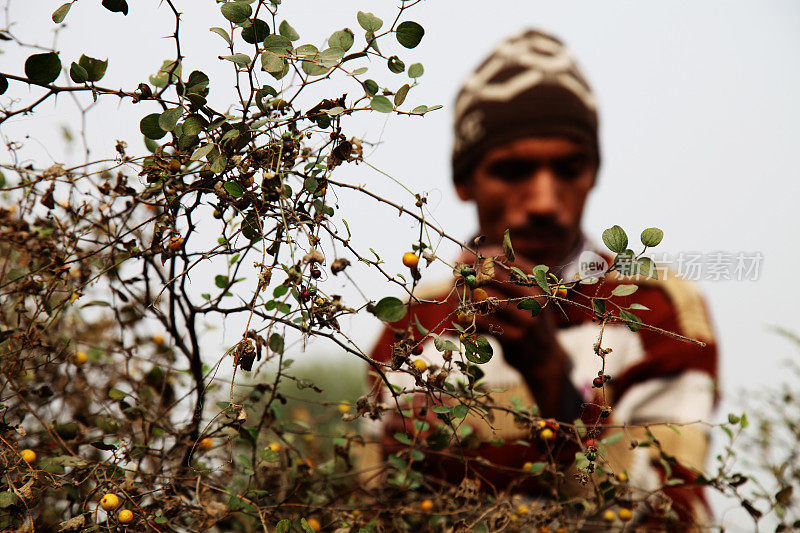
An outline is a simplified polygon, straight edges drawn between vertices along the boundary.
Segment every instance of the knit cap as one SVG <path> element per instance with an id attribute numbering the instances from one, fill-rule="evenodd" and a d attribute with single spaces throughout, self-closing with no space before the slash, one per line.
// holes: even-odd
<path id="1" fill-rule="evenodd" d="M 456 100 L 454 125 L 455 137 L 452 156 L 453 178 L 456 183 L 469 179 L 475 167 L 486 153 L 491 149 L 524 137 L 563 136 L 590 147 L 599 165 L 598 118 L 595 99 L 591 89 L 565 45 L 555 37 L 538 30 L 528 30 L 505 41 L 488 57 L 466 81 Z"/>

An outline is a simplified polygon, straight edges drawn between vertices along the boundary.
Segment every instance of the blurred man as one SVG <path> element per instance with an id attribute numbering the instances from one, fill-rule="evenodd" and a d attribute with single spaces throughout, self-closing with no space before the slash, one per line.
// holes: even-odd
<path id="1" fill-rule="evenodd" d="M 494 418 L 488 421 L 472 414 L 465 419 L 471 429 L 467 438 L 445 440 L 446 448 L 438 459 L 428 459 L 424 466 L 428 478 L 456 485 L 466 476 L 498 488 L 545 495 L 553 487 L 540 487 L 524 473 L 523 464 L 547 457 L 574 459 L 576 450 L 593 459 L 583 473 L 591 473 L 597 460 L 642 494 L 664 486 L 667 476 L 691 482 L 703 467 L 708 439 L 698 424 L 682 426 L 679 434 L 663 425 L 652 426 L 649 438 L 640 424 L 666 423 L 685 424 L 709 419 L 715 401 L 716 349 L 703 301 L 689 284 L 673 277 L 661 281 L 608 275 L 595 285 L 570 284 L 562 300 L 550 300 L 538 318 L 515 305 L 521 298 L 534 297 L 543 305 L 549 299 L 540 288 L 510 283 L 508 269 L 495 267 L 492 281 L 477 279 L 484 293 L 466 290 L 463 302 L 451 283 L 414 295 L 421 300 L 444 302 L 413 305 L 411 315 L 386 329 L 371 355 L 379 362 L 397 361 L 403 346 L 415 346 L 422 337 L 415 323 L 459 342 L 453 322 L 488 338 L 494 356 L 482 366 L 484 390 L 492 392 Z M 504 233 L 509 230 L 516 256 L 513 265 L 529 275 L 536 264 L 547 264 L 560 280 L 569 282 L 586 273 L 580 260 L 613 261 L 589 243 L 580 229 L 586 199 L 596 182 L 600 161 L 596 103 L 591 89 L 563 44 L 553 36 L 530 30 L 501 44 L 467 80 L 455 103 L 455 140 L 452 158 L 454 186 L 461 200 L 475 202 L 481 236 L 480 259 L 466 252 L 459 261 L 480 271 L 485 264 L 481 259 L 500 256 Z M 689 485 L 664 491 L 669 497 L 631 505 L 635 521 L 676 515 L 684 522 L 704 519 L 706 508 L 701 491 Z M 638 314 L 644 323 L 698 341 L 689 343 L 647 327 L 635 332 L 619 321 L 605 321 L 593 310 L 591 298 L 608 297 L 615 286 L 638 283 L 636 293 L 611 300 Z M 427 338 L 420 359 L 426 362 L 427 374 L 389 373 L 392 382 L 410 391 L 423 383 L 438 385 L 461 376 Z M 394 433 L 409 429 L 396 409 L 368 428 L 382 444 L 371 449 L 373 463 L 401 448 Z M 587 427 L 631 425 L 618 446 L 609 446 L 599 459 L 593 451 L 601 437 L 618 431 L 590 431 L 588 437 L 598 439 L 573 442 L 560 422 L 573 423 L 580 419 Z M 430 444 L 441 443 L 429 394 L 416 397 L 413 414 L 430 422 L 426 435 Z M 533 414 L 545 419 L 532 427 L 518 424 L 509 409 L 534 406 Z M 381 390 L 383 404 L 393 408 L 393 398 L 373 375 L 374 390 Z M 630 449 L 631 439 L 651 446 Z M 664 456 L 677 458 L 665 468 Z M 451 368 L 446 377 L 438 369 Z"/>

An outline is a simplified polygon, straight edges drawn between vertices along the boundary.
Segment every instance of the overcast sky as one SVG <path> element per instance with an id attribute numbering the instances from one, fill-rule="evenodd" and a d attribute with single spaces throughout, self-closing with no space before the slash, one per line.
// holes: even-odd
<path id="1" fill-rule="evenodd" d="M 673 1 L 557 1 L 426 1 L 408 12 L 408 19 L 419 21 L 427 31 L 420 47 L 402 54 L 405 63 L 422 62 L 426 71 L 408 101 L 445 107 L 424 117 L 372 116 L 345 123 L 351 134 L 381 143 L 367 154 L 370 162 L 415 190 L 429 192 L 429 206 L 435 219 L 452 234 L 465 239 L 476 230 L 474 209 L 457 201 L 450 183 L 451 105 L 462 79 L 507 35 L 530 26 L 550 30 L 569 44 L 597 95 L 601 116 L 602 169 L 583 221 L 586 233 L 598 242 L 603 229 L 619 223 L 636 243 L 643 227 L 659 226 L 666 236 L 656 251 L 711 260 L 716 252 L 760 258 L 755 280 L 700 280 L 719 339 L 722 387 L 738 411 L 743 407 L 737 396 L 743 387 L 771 386 L 781 379 L 780 361 L 797 356 L 790 343 L 767 330 L 775 325 L 800 332 L 794 274 L 800 259 L 798 249 L 800 181 L 800 104 L 800 5 L 795 0 L 747 2 Z M 103 85 L 131 89 L 174 53 L 174 42 L 166 38 L 174 23 L 165 4 L 135 0 L 128 18 L 106 12 L 96 1 L 75 3 L 57 43 L 64 60 L 73 60 L 81 54 L 111 59 Z M 222 40 L 207 29 L 224 23 L 211 0 L 175 0 L 184 17 L 186 72 L 198 67 L 212 75 L 212 101 L 223 102 L 232 95 L 229 65 L 215 59 L 226 53 Z M 388 21 L 395 16 L 394 2 L 285 0 L 282 11 L 306 42 L 322 45 L 329 34 L 346 26 L 361 34 L 354 13 L 367 9 Z M 416 228 L 393 212 L 342 194 L 342 211 L 355 235 L 401 271 L 399 258 L 415 238 Z M 16 140 L 29 133 L 26 152 L 44 165 L 49 154 L 56 160 L 81 160 L 79 148 L 64 149 L 59 127 L 76 119 L 63 110 L 73 105 L 62 95 L 57 109 L 52 103 L 42 106 L 33 119 L 22 118 L 1 126 L 0 134 Z M 126 139 L 132 148 L 142 148 L 137 121 L 147 112 L 157 111 L 152 103 L 135 106 L 106 99 L 88 116 L 87 135 L 96 156 L 112 153 L 114 139 Z M 50 14 L 63 0 L 5 0 L 18 34 L 29 41 L 52 42 Z M 340 168 L 338 177 L 362 183 L 410 207 L 414 201 L 394 182 L 364 166 Z M 352 270 L 365 292 L 381 296 L 398 293 L 365 269 Z M 380 327 L 369 317 L 350 324 L 351 333 L 366 344 L 371 343 Z M 27 54 L 4 47 L 0 70 L 20 73 Z M 399 87 L 404 75 L 392 75 L 378 62 L 370 66 L 380 83 Z M 27 96 L 28 88 L 14 82 L 3 98 Z M 442 247 L 440 255 L 453 257 L 456 248 Z M 358 298 L 352 287 L 342 287 L 344 295 Z M 332 293 L 340 280 L 329 281 Z"/>

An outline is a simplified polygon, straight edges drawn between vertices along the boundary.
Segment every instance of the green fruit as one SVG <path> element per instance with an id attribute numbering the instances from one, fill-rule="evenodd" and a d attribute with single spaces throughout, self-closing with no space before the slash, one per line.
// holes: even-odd
<path id="1" fill-rule="evenodd" d="M 468 287 L 473 288 L 477 286 L 477 279 L 475 275 L 469 274 L 464 277 L 465 282 Z"/>

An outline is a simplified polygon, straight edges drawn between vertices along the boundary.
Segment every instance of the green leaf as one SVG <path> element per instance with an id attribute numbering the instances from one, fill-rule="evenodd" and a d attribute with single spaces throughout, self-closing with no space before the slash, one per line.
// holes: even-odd
<path id="1" fill-rule="evenodd" d="M 267 72 L 279 72 L 283 70 L 286 65 L 285 61 L 272 51 L 266 50 L 261 55 L 262 69 Z"/>
<path id="2" fill-rule="evenodd" d="M 371 13 L 359 11 L 357 14 L 357 19 L 361 27 L 365 30 L 373 33 L 379 30 L 383 26 L 383 21 Z"/>
<path id="3" fill-rule="evenodd" d="M 155 75 L 149 77 L 150 82 L 155 86 L 161 88 L 166 87 L 168 83 L 175 83 L 181 74 L 181 66 L 174 61 L 170 60 L 164 60 L 159 70 Z"/>
<path id="4" fill-rule="evenodd" d="M 538 475 L 542 473 L 545 469 L 546 468 L 546 464 L 542 462 L 535 462 L 537 463 L 532 463 L 528 469 L 529 472 L 534 475 Z"/>
<path id="5" fill-rule="evenodd" d="M 191 115 L 186 118 L 183 124 L 183 134 L 186 135 L 193 136 L 197 135 L 201 132 L 204 125 L 204 120 L 197 115 Z"/>
<path id="6" fill-rule="evenodd" d="M 420 63 L 415 63 L 409 66 L 408 72 L 408 76 L 412 78 L 417 78 L 421 77 L 424 73 L 424 66 Z"/>
<path id="7" fill-rule="evenodd" d="M 743 413 L 740 420 L 740 425 L 742 429 L 746 429 L 749 425 L 749 421 L 746 415 L 746 413 Z"/>
<path id="8" fill-rule="evenodd" d="M 549 267 L 545 265 L 538 265 L 532 269 L 532 276 L 539 286 L 545 293 L 549 294 L 552 292 L 547 282 L 547 272 L 549 271 Z"/>
<path id="9" fill-rule="evenodd" d="M 593 302 L 593 307 L 597 315 L 601 316 L 605 314 L 606 310 L 605 300 L 599 299 L 595 299 L 591 302 Z"/>
<path id="10" fill-rule="evenodd" d="M 612 294 L 615 296 L 626 296 L 630 295 L 634 293 L 639 289 L 637 285 L 626 284 L 628 285 L 619 285 L 612 290 Z"/>
<path id="11" fill-rule="evenodd" d="M 370 107 L 374 110 L 385 113 L 390 113 L 394 108 L 390 100 L 384 96 L 379 95 L 373 97 L 370 103 Z"/>
<path id="12" fill-rule="evenodd" d="M 523 300 L 522 300 L 517 303 L 517 308 L 523 310 L 531 310 L 531 317 L 536 317 L 541 311 L 541 304 L 534 298 L 528 298 Z"/>
<path id="13" fill-rule="evenodd" d="M 70 68 L 69 75 L 73 82 L 81 84 L 86 82 L 89 76 L 87 71 L 81 66 L 78 63 L 72 62 Z"/>
<path id="14" fill-rule="evenodd" d="M 303 71 L 312 76 L 322 75 L 326 73 L 331 69 L 319 63 L 320 55 L 317 51 L 312 54 L 307 55 L 307 59 L 301 62 L 301 67 Z M 306 46 L 312 46 L 311 44 Z"/>
<path id="15" fill-rule="evenodd" d="M 328 38 L 328 45 L 332 48 L 336 48 L 346 52 L 351 48 L 354 43 L 354 34 L 350 29 L 346 28 L 335 32 Z"/>
<path id="16" fill-rule="evenodd" d="M 301 527 L 304 532 L 305 533 L 315 533 L 315 530 L 310 526 L 305 518 L 301 518 L 300 523 Z"/>
<path id="17" fill-rule="evenodd" d="M 330 68 L 338 64 L 341 60 L 343 56 L 344 51 L 338 48 L 328 48 L 319 53 L 319 55 L 314 59 L 322 66 Z"/>
<path id="18" fill-rule="evenodd" d="M 605 230 L 602 235 L 603 241 L 609 249 L 616 253 L 621 253 L 626 250 L 628 243 L 628 239 L 623 229 L 620 226 L 616 225 Z"/>
<path id="19" fill-rule="evenodd" d="M 273 291 L 273 297 L 275 298 L 279 298 L 284 295 L 289 291 L 289 287 L 285 285 L 281 284 L 276 287 Z"/>
<path id="20" fill-rule="evenodd" d="M 410 90 L 410 86 L 408 84 L 404 84 L 395 94 L 394 99 L 394 106 L 400 106 L 404 102 L 408 92 Z"/>
<path id="21" fill-rule="evenodd" d="M 215 285 L 219 288 L 223 289 L 227 287 L 229 282 L 228 277 L 225 275 L 221 275 L 221 274 L 215 276 Z"/>
<path id="22" fill-rule="evenodd" d="M 24 69 L 27 77 L 34 83 L 49 84 L 57 79 L 61 71 L 61 62 L 57 53 L 51 52 L 52 53 L 34 54 L 27 58 Z"/>
<path id="23" fill-rule="evenodd" d="M 416 106 L 411 112 L 412 114 L 416 114 L 423 115 L 428 111 L 428 107 L 425 105 L 419 105 L 421 106 Z"/>
<path id="24" fill-rule="evenodd" d="M 232 196 L 236 198 L 240 198 L 244 195 L 244 191 L 242 187 L 238 183 L 230 181 L 226 181 L 223 185 L 224 189 Z"/>
<path id="25" fill-rule="evenodd" d="M 213 173 L 217 174 L 223 172 L 227 168 L 228 158 L 223 154 L 219 154 L 214 160 L 211 165 L 210 169 Z"/>
<path id="26" fill-rule="evenodd" d="M 128 396 L 128 394 L 118 389 L 114 388 L 113 388 L 109 390 L 108 394 L 109 398 L 116 401 L 120 401 L 124 399 L 124 398 Z"/>
<path id="27" fill-rule="evenodd" d="M 208 144 L 203 146 L 196 149 L 192 154 L 189 160 L 195 161 L 199 160 L 209 154 L 213 150 L 214 146 L 213 144 Z"/>
<path id="28" fill-rule="evenodd" d="M 284 19 L 279 26 L 279 33 L 291 41 L 297 41 L 300 37 L 299 35 L 289 23 Z"/>
<path id="29" fill-rule="evenodd" d="M 398 56 L 392 56 L 387 60 L 387 65 L 390 71 L 394 73 L 400 73 L 404 72 L 405 68 L 404 63 L 400 60 Z"/>
<path id="30" fill-rule="evenodd" d="M 641 327 L 641 318 L 625 310 L 620 310 L 620 316 L 625 322 L 628 328 L 633 332 L 638 331 Z"/>
<path id="31" fill-rule="evenodd" d="M 634 303 L 629 306 L 630 309 L 644 310 L 648 311 L 651 310 L 647 307 L 641 304 L 637 303 Z"/>
<path id="32" fill-rule="evenodd" d="M 308 192 L 313 194 L 317 189 L 318 187 L 318 182 L 315 178 L 311 177 L 309 177 L 304 180 L 304 190 L 308 191 Z"/>
<path id="33" fill-rule="evenodd" d="M 276 533 L 288 533 L 291 527 L 291 522 L 287 519 L 282 519 L 276 526 Z"/>
<path id="34" fill-rule="evenodd" d="M 17 504 L 19 498 L 14 492 L 10 491 L 0 492 L 0 508 L 7 508 Z"/>
<path id="35" fill-rule="evenodd" d="M 157 140 L 165 136 L 167 132 L 160 128 L 159 124 L 160 114 L 158 113 L 154 113 L 144 117 L 140 123 L 140 130 L 148 139 Z"/>
<path id="36" fill-rule="evenodd" d="M 85 69 L 88 74 L 88 81 L 93 82 L 99 81 L 105 75 L 108 64 L 108 60 L 105 61 L 83 55 L 82 54 L 79 60 L 79 65 Z"/>
<path id="37" fill-rule="evenodd" d="M 270 337 L 269 344 L 270 349 L 274 352 L 279 354 L 283 353 L 284 349 L 284 337 L 277 333 L 273 333 Z"/>
<path id="38" fill-rule="evenodd" d="M 663 232 L 661 229 L 654 227 L 648 228 L 642 231 L 641 236 L 641 240 L 642 244 L 648 247 L 652 247 L 656 246 L 660 243 L 663 238 Z"/>
<path id="39" fill-rule="evenodd" d="M 401 45 L 407 48 L 415 48 L 421 41 L 424 34 L 424 28 L 418 23 L 411 21 L 406 21 L 399 24 L 396 30 L 396 38 Z"/>
<path id="40" fill-rule="evenodd" d="M 168 109 L 159 115 L 159 119 L 158 122 L 159 128 L 167 132 L 174 130 L 177 123 L 183 112 L 183 108 L 179 107 L 178 108 Z"/>
<path id="41" fill-rule="evenodd" d="M 241 53 L 236 53 L 232 55 L 220 56 L 220 59 L 227 60 L 232 62 L 239 66 L 245 68 L 250 65 L 251 59 L 247 54 Z"/>
<path id="42" fill-rule="evenodd" d="M 375 306 L 374 313 L 380 320 L 391 323 L 398 321 L 405 317 L 407 309 L 404 303 L 399 299 L 395 297 L 385 297 L 378 302 Z"/>
<path id="43" fill-rule="evenodd" d="M 608 437 L 601 439 L 601 443 L 606 446 L 612 446 L 619 442 L 623 438 L 623 434 L 624 433 L 620 432 L 615 434 Z"/>
<path id="44" fill-rule="evenodd" d="M 278 55 L 285 55 L 291 53 L 293 46 L 291 41 L 287 38 L 281 35 L 271 34 L 264 39 L 264 49 Z"/>
<path id="45" fill-rule="evenodd" d="M 375 96 L 379 89 L 378 83 L 371 79 L 367 79 L 363 84 L 366 93 L 370 96 Z"/>
<path id="46" fill-rule="evenodd" d="M 228 20 L 234 23 L 241 23 L 247 20 L 252 15 L 252 9 L 250 5 L 246 3 L 237 1 L 231 1 L 233 2 L 228 2 L 222 5 L 220 9 L 223 16 Z"/>
<path id="47" fill-rule="evenodd" d="M 52 13 L 52 19 L 54 23 L 59 23 L 63 22 L 69 11 L 73 2 L 68 2 L 63 4 L 57 9 Z"/>
<path id="48" fill-rule="evenodd" d="M 636 262 L 636 272 L 640 275 L 652 278 L 653 279 L 658 279 L 658 272 L 655 263 L 648 257 L 639 257 Z"/>
<path id="49" fill-rule="evenodd" d="M 222 28 L 217 27 L 213 27 L 209 30 L 221 36 L 228 44 L 232 44 L 232 42 L 231 38 L 226 30 Z"/>
<path id="50" fill-rule="evenodd" d="M 120 12 L 127 16 L 128 12 L 128 6 L 126 0 L 102 0 L 102 6 L 112 12 Z"/>
<path id="51" fill-rule="evenodd" d="M 483 364 L 489 361 L 492 357 L 493 351 L 487 339 L 483 337 L 479 337 L 474 340 L 464 340 L 466 358 L 470 361 L 477 364 Z"/>
<path id="52" fill-rule="evenodd" d="M 270 30 L 268 24 L 264 21 L 260 19 L 254 19 L 251 26 L 243 29 L 241 35 L 244 41 L 250 44 L 261 42 L 270 34 Z"/>
<path id="53" fill-rule="evenodd" d="M 508 261 L 513 262 L 515 261 L 515 255 L 511 241 L 510 234 L 510 230 L 506 229 L 504 235 L 502 245 L 503 252 Z"/>
<path id="54" fill-rule="evenodd" d="M 466 417 L 469 411 L 468 406 L 460 404 L 453 408 L 453 418 L 457 419 L 461 419 Z"/>
<path id="55" fill-rule="evenodd" d="M 395 432 L 397 433 L 394 433 L 394 438 L 403 444 L 407 445 L 411 445 L 412 441 L 410 437 L 404 433 L 399 432 Z"/>

